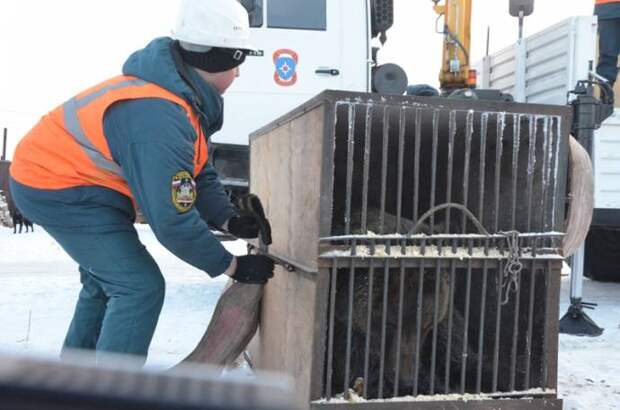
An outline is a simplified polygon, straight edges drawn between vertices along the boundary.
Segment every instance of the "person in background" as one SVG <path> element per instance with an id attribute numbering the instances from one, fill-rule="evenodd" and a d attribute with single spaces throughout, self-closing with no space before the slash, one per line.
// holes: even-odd
<path id="1" fill-rule="evenodd" d="M 618 75 L 618 57 L 620 53 L 620 0 L 596 0 L 594 13 L 598 18 L 599 48 L 599 58 L 597 66 L 597 73 L 607 79 L 613 88 Z"/>
<path id="2" fill-rule="evenodd" d="M 134 227 L 135 209 L 139 208 L 159 241 L 177 257 L 215 277 L 224 274 L 240 282 L 262 284 L 273 276 L 274 263 L 268 257 L 259 255 L 232 256 L 209 230 L 208 222 L 240 238 L 255 238 L 258 234 L 258 222 L 253 216 L 241 214 L 231 203 L 208 159 L 208 139 L 223 126 L 223 95 L 239 74 L 239 67 L 251 50 L 248 13 L 237 0 L 182 0 L 174 38 L 157 38 L 128 58 L 120 75 L 84 91 L 46 115 L 18 144 L 10 170 L 10 187 L 16 204 L 26 217 L 44 228 L 78 264 L 82 286 L 75 312 L 64 343 L 63 354 L 70 349 L 83 349 L 146 356 L 164 300 L 165 284 L 159 267 L 141 242 Z"/>

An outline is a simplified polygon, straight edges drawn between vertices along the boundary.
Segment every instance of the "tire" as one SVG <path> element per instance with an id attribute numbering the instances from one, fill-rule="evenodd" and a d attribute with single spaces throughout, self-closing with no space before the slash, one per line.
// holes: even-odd
<path id="1" fill-rule="evenodd" d="M 585 242 L 585 250 L 584 275 L 596 281 L 613 282 L 620 282 L 620 230 L 593 226 L 589 232 Z"/>

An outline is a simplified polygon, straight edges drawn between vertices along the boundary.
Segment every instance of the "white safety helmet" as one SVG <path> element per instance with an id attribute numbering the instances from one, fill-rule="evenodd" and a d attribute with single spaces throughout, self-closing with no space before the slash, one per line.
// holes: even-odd
<path id="1" fill-rule="evenodd" d="M 249 17 L 245 8 L 236 0 L 182 0 L 181 2 L 173 37 L 183 43 L 200 46 L 248 50 L 255 50 L 250 41 Z"/>

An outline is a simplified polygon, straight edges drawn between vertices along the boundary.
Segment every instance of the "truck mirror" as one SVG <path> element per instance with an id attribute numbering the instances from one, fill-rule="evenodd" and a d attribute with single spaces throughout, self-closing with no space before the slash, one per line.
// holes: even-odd
<path id="1" fill-rule="evenodd" d="M 510 15 L 516 17 L 520 17 L 522 12 L 522 16 L 528 16 L 532 14 L 534 10 L 534 0 L 510 0 L 509 9 Z"/>
<path id="2" fill-rule="evenodd" d="M 394 20 L 394 0 L 371 0 L 371 7 L 372 33 L 373 38 L 381 33 L 385 33 L 388 29 L 392 27 Z"/>
<path id="3" fill-rule="evenodd" d="M 248 12 L 249 13 L 253 12 L 255 8 L 255 4 L 254 0 L 240 0 L 240 3 L 245 7 Z"/>

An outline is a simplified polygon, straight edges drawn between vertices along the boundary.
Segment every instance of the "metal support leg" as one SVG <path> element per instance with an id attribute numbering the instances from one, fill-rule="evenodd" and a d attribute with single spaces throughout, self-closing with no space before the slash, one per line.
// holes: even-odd
<path id="1" fill-rule="evenodd" d="M 584 266 L 585 244 L 582 244 L 578 249 L 573 256 L 571 269 L 570 280 L 570 296 L 571 304 L 577 303 L 582 300 L 583 288 L 583 276 Z"/>
<path id="2" fill-rule="evenodd" d="M 596 304 L 582 301 L 583 289 L 583 278 L 584 262 L 585 244 L 582 244 L 573 256 L 570 283 L 570 305 L 567 312 L 560 321 L 560 333 L 582 336 L 598 336 L 602 334 L 604 329 L 599 327 L 584 311 L 585 308 L 594 309 Z"/>

